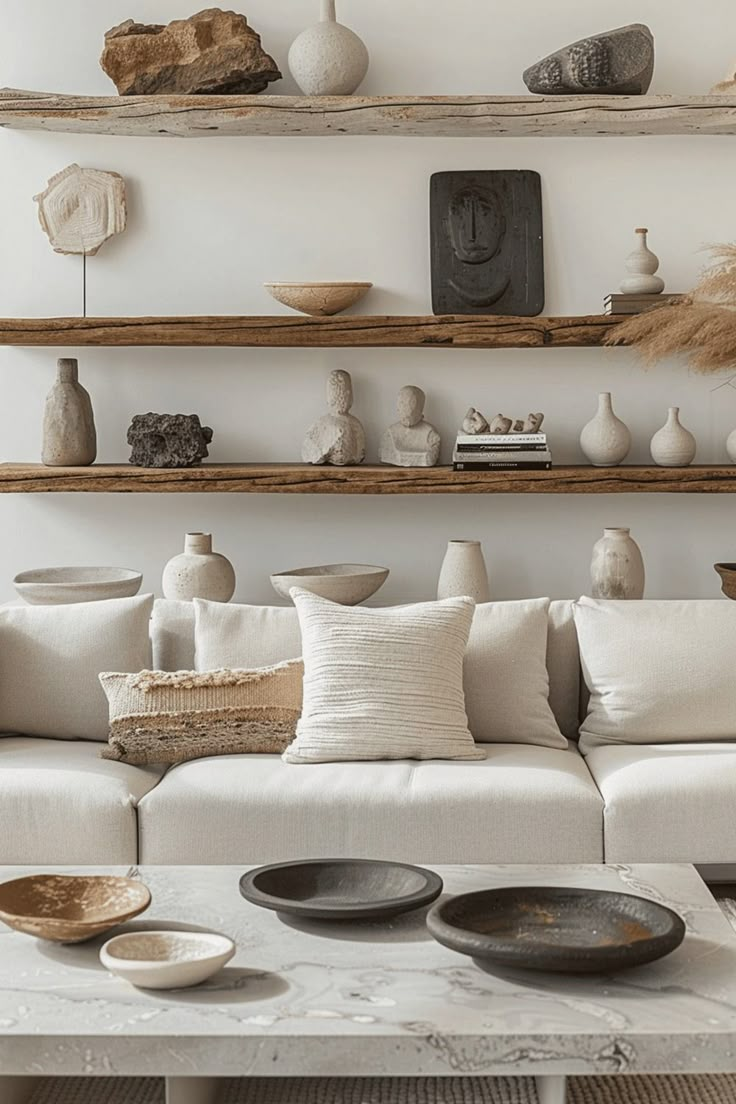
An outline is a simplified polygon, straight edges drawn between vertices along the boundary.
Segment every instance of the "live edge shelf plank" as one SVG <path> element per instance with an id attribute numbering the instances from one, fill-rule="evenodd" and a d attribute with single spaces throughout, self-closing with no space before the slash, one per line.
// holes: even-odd
<path id="1" fill-rule="evenodd" d="M 45 467 L 39 464 L 0 464 L 0 493 L 106 492 L 121 493 L 260 493 L 365 495 L 519 493 L 569 494 L 652 493 L 736 493 L 736 466 L 693 466 L 679 469 L 627 466 L 604 468 L 584 466 L 558 467 L 548 471 L 455 473 L 448 466 L 429 469 L 403 469 L 379 466 L 340 467 L 287 464 L 206 465 L 187 469 L 153 469 L 103 464 L 79 468 Z"/>
<path id="2" fill-rule="evenodd" d="M 0 319 L 0 346 L 88 347 L 119 347 L 128 346 L 352 348 L 423 347 L 490 349 L 553 347 L 594 347 L 602 344 L 604 336 L 623 319 L 609 316 L 551 317 L 459 316 L 342 316 L 327 317 L 287 316 L 241 317 L 40 318 Z"/>
<path id="3" fill-rule="evenodd" d="M 685 96 L 676 95 L 551 97 L 523 96 L 446 96 L 319 97 L 266 95 L 250 96 L 182 96 L 160 95 L 133 97 L 60 95 L 3 88 L 0 92 L 0 127 L 129 136 L 205 137 L 210 136 L 308 136 L 375 135 L 409 137 L 567 137 L 736 134 L 736 94 Z"/>

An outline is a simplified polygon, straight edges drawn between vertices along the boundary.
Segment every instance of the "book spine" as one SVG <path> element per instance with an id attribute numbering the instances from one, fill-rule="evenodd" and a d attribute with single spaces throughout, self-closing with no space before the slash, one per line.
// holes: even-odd
<path id="1" fill-rule="evenodd" d="M 546 451 L 547 447 L 547 443 L 542 443 L 538 444 L 534 443 L 528 444 L 524 443 L 504 444 L 481 444 L 477 445 L 461 444 L 456 445 L 456 451 L 461 453 L 468 452 L 484 452 L 484 451 L 513 453 L 519 451 Z"/>
<path id="2" fill-rule="evenodd" d="M 487 471 L 508 470 L 512 471 L 517 470 L 550 470 L 552 465 L 550 461 L 542 462 L 532 462 L 528 461 L 516 462 L 506 462 L 460 461 L 453 464 L 453 471 Z"/>
<path id="3" fill-rule="evenodd" d="M 515 433 L 517 434 L 480 434 L 476 435 L 458 434 L 456 440 L 456 445 L 491 445 L 495 446 L 509 444 L 518 444 L 527 445 L 531 444 L 546 445 L 547 437 L 545 433 L 533 434 Z"/>
<path id="4" fill-rule="evenodd" d="M 542 463 L 551 461 L 552 457 L 548 450 L 507 452 L 478 451 L 474 452 L 454 452 L 453 457 L 454 462 L 513 463 L 528 462 Z"/>

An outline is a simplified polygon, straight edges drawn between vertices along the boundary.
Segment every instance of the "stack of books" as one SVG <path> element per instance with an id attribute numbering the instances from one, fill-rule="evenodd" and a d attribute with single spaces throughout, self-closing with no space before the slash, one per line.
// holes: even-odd
<path id="1" fill-rule="evenodd" d="M 547 470 L 551 468 L 551 454 L 548 449 L 546 433 L 511 433 L 499 434 L 458 435 L 453 456 L 453 471 L 536 470 Z"/>
<path id="2" fill-rule="evenodd" d="M 606 315 L 635 315 L 654 308 L 677 303 L 684 297 L 679 294 L 629 294 L 620 293 L 607 295 L 604 301 L 604 311 Z"/>

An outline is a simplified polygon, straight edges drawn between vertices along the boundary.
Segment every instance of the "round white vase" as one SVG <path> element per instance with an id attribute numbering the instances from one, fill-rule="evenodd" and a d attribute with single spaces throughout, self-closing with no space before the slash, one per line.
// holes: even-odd
<path id="1" fill-rule="evenodd" d="M 199 598 L 217 602 L 228 602 L 234 594 L 236 581 L 233 566 L 226 557 L 212 551 L 212 535 L 203 533 L 187 533 L 184 552 L 172 558 L 164 568 L 162 583 L 164 598 L 188 601 Z"/>
<path id="2" fill-rule="evenodd" d="M 679 407 L 669 408 L 666 424 L 652 437 L 650 448 L 652 458 L 658 466 L 673 467 L 687 466 L 692 463 L 696 453 L 696 441 L 692 433 L 682 426 L 679 419 Z"/>
<path id="3" fill-rule="evenodd" d="M 490 602 L 490 590 L 487 570 L 480 541 L 450 540 L 440 573 L 437 592 L 438 599 L 467 596 L 471 597 L 478 603 Z"/>
<path id="4" fill-rule="evenodd" d="M 289 69 L 302 92 L 309 96 L 349 95 L 355 92 L 366 76 L 370 60 L 368 50 L 360 38 L 352 30 L 337 22 L 335 0 L 321 0 L 321 21 L 302 32 L 292 44 L 288 57 Z"/>
<path id="5" fill-rule="evenodd" d="M 598 410 L 593 419 L 583 428 L 580 438 L 580 446 L 585 456 L 593 466 L 606 467 L 619 465 L 628 454 L 631 446 L 631 434 L 626 424 L 613 413 L 611 393 L 600 393 L 598 399 Z"/>
<path id="6" fill-rule="evenodd" d="M 592 597 L 597 598 L 615 600 L 637 600 L 643 598 L 645 583 L 645 570 L 641 552 L 637 544 L 630 535 L 630 528 L 605 528 L 602 538 L 594 544 L 591 568 Z"/>
<path id="7" fill-rule="evenodd" d="M 648 229 L 638 227 L 635 231 L 636 237 L 636 246 L 625 262 L 626 269 L 629 274 L 622 282 L 620 286 L 621 292 L 629 294 L 659 294 L 664 290 L 665 284 L 661 277 L 655 275 L 659 267 L 659 258 L 648 247 Z"/>
<path id="8" fill-rule="evenodd" d="M 729 436 L 726 443 L 726 449 L 729 457 L 732 463 L 736 464 L 736 429 L 734 429 Z"/>

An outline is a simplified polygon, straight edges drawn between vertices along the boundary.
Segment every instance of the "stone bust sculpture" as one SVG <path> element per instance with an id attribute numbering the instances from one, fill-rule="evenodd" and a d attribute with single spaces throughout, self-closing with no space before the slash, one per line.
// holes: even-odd
<path id="1" fill-rule="evenodd" d="M 425 393 L 419 387 L 407 386 L 400 390 L 397 402 L 398 422 L 390 426 L 383 437 L 380 448 L 380 459 L 382 463 L 406 467 L 432 467 L 438 463 L 441 443 L 440 435 L 434 426 L 424 420 Z"/>
<path id="2" fill-rule="evenodd" d="M 327 404 L 329 413 L 318 419 L 307 432 L 302 448 L 302 458 L 305 463 L 344 466 L 359 464 L 365 459 L 365 434 L 361 422 L 349 412 L 353 403 L 353 393 L 351 375 L 345 370 L 336 370 L 330 373 L 327 384 Z"/>

